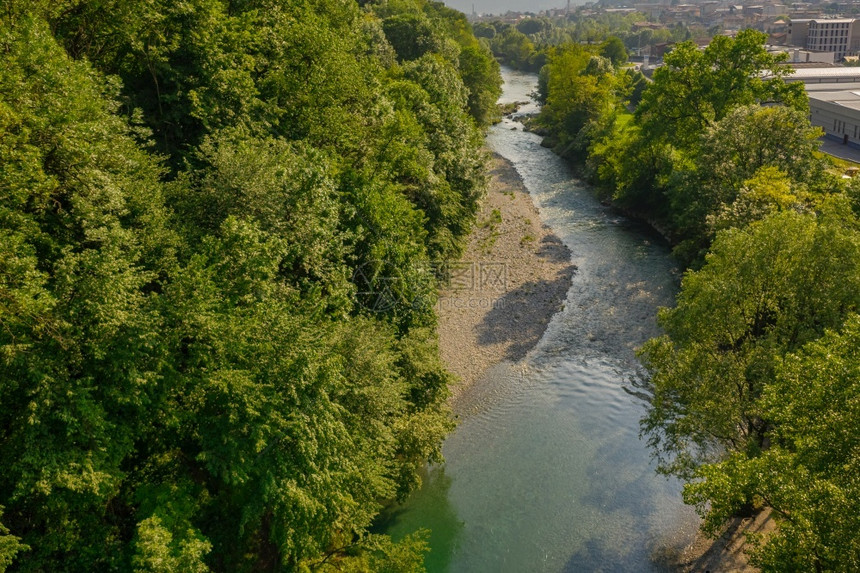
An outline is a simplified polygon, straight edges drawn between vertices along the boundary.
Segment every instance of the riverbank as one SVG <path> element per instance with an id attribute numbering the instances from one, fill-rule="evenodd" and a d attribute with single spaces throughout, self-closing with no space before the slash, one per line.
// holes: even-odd
<path id="1" fill-rule="evenodd" d="M 553 314 L 562 309 L 575 267 L 570 261 L 570 251 L 541 221 L 539 213 L 514 166 L 496 153 L 490 161 L 490 184 L 477 217 L 477 221 L 461 261 L 450 267 L 451 282 L 440 295 L 438 308 L 440 349 L 442 358 L 448 369 L 459 378 L 452 388 L 452 399 L 455 403 L 458 396 L 492 366 L 503 361 L 515 362 L 523 358 L 541 337 Z"/>
<path id="2" fill-rule="evenodd" d="M 715 539 L 706 537 L 701 531 L 697 532 L 695 541 L 676 557 L 670 557 L 666 560 L 669 570 L 685 573 L 719 572 L 724 573 L 754 573 L 759 570 L 751 565 L 746 552 L 747 533 L 753 533 L 765 536 L 771 533 L 776 526 L 769 510 L 764 510 L 749 518 L 735 518 L 725 527 L 721 535 Z"/>

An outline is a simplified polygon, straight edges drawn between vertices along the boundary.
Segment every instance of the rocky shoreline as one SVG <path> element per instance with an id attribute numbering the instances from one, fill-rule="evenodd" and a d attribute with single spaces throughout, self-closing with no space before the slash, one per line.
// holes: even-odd
<path id="1" fill-rule="evenodd" d="M 749 558 L 746 552 L 746 541 L 748 532 L 766 536 L 773 531 L 776 526 L 770 510 L 763 510 L 750 517 L 733 519 L 716 539 L 705 536 L 701 531 L 697 532 L 695 541 L 680 554 L 667 560 L 670 570 L 682 573 L 753 573 L 759 570 L 749 564 Z"/>
<path id="2" fill-rule="evenodd" d="M 570 251 L 541 219 L 514 165 L 495 153 L 489 162 L 490 183 L 463 257 L 449 269 L 450 282 L 440 294 L 437 311 L 441 356 L 448 369 L 459 379 L 452 389 L 452 402 L 456 403 L 458 396 L 491 367 L 503 361 L 515 362 L 523 358 L 541 337 L 552 316 L 562 308 L 575 268 L 570 259 Z"/>

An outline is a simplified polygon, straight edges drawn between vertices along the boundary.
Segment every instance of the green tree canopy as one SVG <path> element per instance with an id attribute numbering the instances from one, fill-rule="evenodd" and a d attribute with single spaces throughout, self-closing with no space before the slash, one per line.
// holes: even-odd
<path id="1" fill-rule="evenodd" d="M 618 93 L 622 91 L 628 78 L 625 74 L 616 74 L 610 59 L 595 54 L 588 48 L 574 43 L 550 49 L 548 62 L 541 72 L 539 87 L 545 104 L 541 116 L 541 122 L 551 130 L 557 151 L 567 156 L 584 155 L 593 137 L 593 132 L 602 129 L 607 121 L 612 121 L 612 116 L 619 102 Z"/>
<path id="2" fill-rule="evenodd" d="M 423 463 L 440 458 L 441 439 L 453 426 L 446 404 L 449 377 L 438 358 L 433 307 L 437 284 L 427 262 L 458 253 L 485 183 L 480 129 L 501 80 L 462 17 L 419 0 L 362 8 L 354 2 L 130 1 L 116 2 L 11 2 L 0 16 L 0 412 L 0 566 L 22 571 L 250 571 L 279 569 L 418 571 L 426 546 L 420 533 L 399 543 L 367 532 L 380 506 L 415 489 Z M 397 62 L 384 22 L 416 13 L 441 42 L 414 59 Z M 371 305 L 383 292 L 390 306 Z"/>
<path id="3" fill-rule="evenodd" d="M 826 161 L 817 155 L 821 130 L 811 125 L 807 114 L 789 107 L 778 105 L 765 107 L 750 105 L 736 107 L 722 119 L 707 127 L 698 144 L 698 150 L 689 162 L 678 162 L 666 190 L 673 215 L 672 222 L 677 238 L 684 242 L 675 250 L 694 259 L 708 248 L 715 228 L 725 227 L 729 220 L 738 226 L 762 216 L 773 208 L 810 207 L 814 197 L 836 186 L 825 170 Z M 782 193 L 782 199 L 767 191 L 780 185 L 779 180 L 790 181 L 789 188 Z M 773 200 L 770 207 L 761 202 L 768 196 Z M 751 189 L 757 198 L 753 199 Z"/>
<path id="4" fill-rule="evenodd" d="M 535 54 L 535 47 L 533 42 L 524 34 L 515 28 L 508 28 L 495 36 L 491 43 L 494 54 L 499 57 L 507 64 L 518 69 L 532 69 L 531 60 Z"/>
<path id="5" fill-rule="evenodd" d="M 787 211 L 774 214 L 743 229 L 731 229 L 718 234 L 703 269 L 686 273 L 676 307 L 660 311 L 659 320 L 667 335 L 649 341 L 642 350 L 642 358 L 653 375 L 654 400 L 642 427 L 662 460 L 661 469 L 687 477 L 700 464 L 716 460 L 722 451 L 741 452 L 753 458 L 766 445 L 773 422 L 764 415 L 760 402 L 763 392 L 772 383 L 776 364 L 782 355 L 820 337 L 826 328 L 840 328 L 846 312 L 860 305 L 860 240 L 851 215 L 846 217 L 844 204 L 834 200 L 838 207 L 829 204 L 818 216 Z"/>
<path id="6" fill-rule="evenodd" d="M 684 42 L 675 46 L 664 59 L 665 64 L 655 71 L 653 81 L 645 91 L 637 112 L 637 116 L 649 138 L 665 140 L 679 147 L 688 148 L 697 144 L 699 137 L 707 127 L 722 119 L 736 106 L 758 103 L 781 103 L 801 111 L 807 111 L 807 102 L 802 84 L 786 84 L 783 79 L 792 69 L 779 65 L 787 56 L 769 54 L 764 47 L 767 35 L 748 28 L 738 33 L 736 37 L 718 36 L 702 51 L 692 42 Z"/>
<path id="7" fill-rule="evenodd" d="M 516 29 L 520 32 L 527 35 L 533 35 L 544 31 L 550 27 L 549 23 L 545 20 L 537 18 L 527 18 L 520 21 L 516 24 Z"/>
<path id="8" fill-rule="evenodd" d="M 610 60 L 614 66 L 618 66 L 627 62 L 628 58 L 627 50 L 622 40 L 615 36 L 611 36 L 600 45 L 600 55 Z"/>
<path id="9" fill-rule="evenodd" d="M 753 562 L 765 572 L 798 571 L 852 571 L 860 567 L 860 545 L 856 532 L 860 524 L 860 486 L 856 477 L 860 471 L 860 409 L 857 398 L 860 391 L 860 319 L 856 314 L 847 318 L 840 332 L 832 331 L 779 362 L 774 382 L 764 391 L 761 402 L 763 415 L 774 425 L 770 447 L 761 456 L 750 458 L 737 454 L 718 464 L 702 468 L 697 474 L 699 480 L 685 488 L 685 498 L 707 516 L 706 525 L 713 531 L 736 511 L 739 501 L 750 495 L 773 509 L 779 528 L 766 538 L 754 539 Z"/>
<path id="10" fill-rule="evenodd" d="M 405 13 L 391 16 L 383 21 L 383 29 L 388 40 L 394 48 L 400 60 L 416 60 L 428 52 L 440 52 L 444 46 L 444 40 L 442 36 L 435 28 L 427 17 L 421 13 Z"/>

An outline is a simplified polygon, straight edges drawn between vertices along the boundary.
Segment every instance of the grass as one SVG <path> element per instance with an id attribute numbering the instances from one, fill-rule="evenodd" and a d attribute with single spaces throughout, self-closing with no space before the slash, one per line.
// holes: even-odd
<path id="1" fill-rule="evenodd" d="M 846 173 L 849 168 L 856 168 L 860 167 L 860 163 L 855 162 L 830 155 L 820 151 L 815 151 L 816 156 L 819 158 L 823 158 L 828 161 L 831 167 L 826 170 L 837 177 Z"/>
<path id="2" fill-rule="evenodd" d="M 497 209 L 493 209 L 489 216 L 478 224 L 479 228 L 488 230 L 487 234 L 479 242 L 479 247 L 482 252 L 486 253 L 490 251 L 499 235 L 498 226 L 502 221 L 501 212 Z"/>
<path id="3" fill-rule="evenodd" d="M 497 225 L 501 223 L 502 219 L 500 209 L 493 209 L 490 215 L 485 219 L 479 223 L 479 227 L 484 228 L 489 228 L 493 231 Z"/>

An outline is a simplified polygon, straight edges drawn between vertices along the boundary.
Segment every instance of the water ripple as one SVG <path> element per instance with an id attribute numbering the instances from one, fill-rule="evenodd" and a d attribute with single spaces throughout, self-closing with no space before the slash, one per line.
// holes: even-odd
<path id="1" fill-rule="evenodd" d="M 638 421 L 644 411 L 647 395 L 636 381 L 642 376 L 634 350 L 658 332 L 654 317 L 657 307 L 672 304 L 678 273 L 660 241 L 601 204 L 560 159 L 540 145 L 540 139 L 508 119 L 488 134 L 488 145 L 515 165 L 546 222 L 569 248 L 578 271 L 574 274 L 564 310 L 554 316 L 538 345 L 519 363 L 498 365 L 463 395 L 457 408 L 462 423 L 444 445 L 446 464 L 406 506 L 387 529 L 396 536 L 431 523 L 434 529 L 428 566 L 429 571 L 475 572 L 564 571 L 649 571 L 649 552 L 668 539 L 680 544 L 688 539 L 683 526 L 696 523 L 692 512 L 681 504 L 678 483 L 655 476 L 647 447 L 638 439 Z M 535 76 L 506 71 L 505 101 L 521 101 L 534 86 Z"/>

